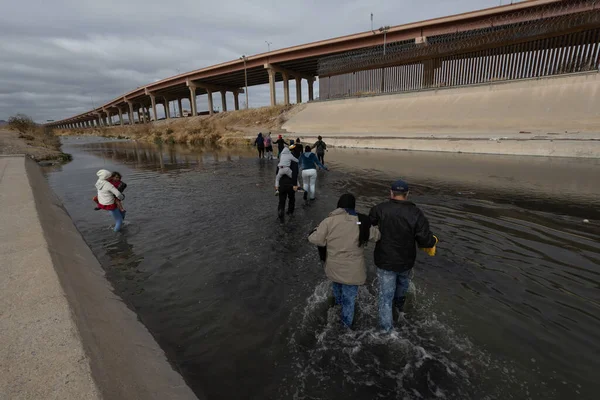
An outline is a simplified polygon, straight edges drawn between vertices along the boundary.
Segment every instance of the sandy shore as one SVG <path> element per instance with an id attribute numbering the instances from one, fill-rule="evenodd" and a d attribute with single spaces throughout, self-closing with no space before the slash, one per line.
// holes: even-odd
<path id="1" fill-rule="evenodd" d="M 58 160 L 64 160 L 67 155 L 58 150 L 51 149 L 46 147 L 28 144 L 26 140 L 19 137 L 18 132 L 0 128 L 0 155 L 26 155 L 37 161 Z"/>

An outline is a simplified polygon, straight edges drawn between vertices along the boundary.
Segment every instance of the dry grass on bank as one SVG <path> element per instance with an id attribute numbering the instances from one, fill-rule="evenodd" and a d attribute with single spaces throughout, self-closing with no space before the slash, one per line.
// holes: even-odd
<path id="1" fill-rule="evenodd" d="M 61 141 L 56 135 L 53 129 L 34 123 L 30 117 L 22 114 L 18 114 L 9 118 L 8 129 L 0 130 L 0 154 L 25 154 L 37 161 L 46 161 L 50 160 L 67 161 L 71 159 L 71 155 L 61 152 Z"/>
<path id="2" fill-rule="evenodd" d="M 291 105 L 259 108 L 220 113 L 212 116 L 200 116 L 189 118 L 178 118 L 167 120 L 161 120 L 153 123 L 106 127 L 69 130 L 58 130 L 59 135 L 92 135 L 140 140 L 158 143 L 176 143 L 198 145 L 210 144 L 227 146 L 248 144 L 250 138 L 260 131 L 278 133 L 291 114 L 297 112 L 302 106 Z"/>

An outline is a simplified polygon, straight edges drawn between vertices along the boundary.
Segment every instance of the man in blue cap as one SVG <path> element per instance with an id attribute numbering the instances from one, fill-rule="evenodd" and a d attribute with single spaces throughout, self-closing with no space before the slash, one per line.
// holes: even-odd
<path id="1" fill-rule="evenodd" d="M 375 264 L 378 268 L 379 294 L 379 319 L 380 327 L 385 331 L 391 331 L 393 320 L 393 305 L 402 310 L 410 282 L 410 276 L 416 257 L 416 247 L 423 248 L 434 248 L 438 239 L 430 232 L 428 220 L 420 209 L 413 203 L 408 201 L 409 188 L 406 182 L 399 180 L 392 184 L 390 192 L 391 199 L 372 208 L 369 215 L 373 225 L 378 226 L 381 233 L 381 239 L 377 242 L 374 254 Z"/>

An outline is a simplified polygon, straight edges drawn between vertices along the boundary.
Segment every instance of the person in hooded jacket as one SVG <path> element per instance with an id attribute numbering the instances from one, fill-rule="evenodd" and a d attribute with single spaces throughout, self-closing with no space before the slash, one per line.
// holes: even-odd
<path id="1" fill-rule="evenodd" d="M 117 232 L 121 229 L 123 222 L 123 212 L 118 207 L 115 200 L 123 200 L 124 198 L 123 194 L 108 180 L 113 175 L 110 171 L 102 169 L 96 173 L 98 179 L 95 185 L 97 191 L 98 207 L 105 210 L 109 211 L 115 220 L 115 224 L 114 231 Z"/>
<path id="2" fill-rule="evenodd" d="M 265 144 L 264 139 L 262 133 L 259 133 L 256 138 L 254 144 L 256 147 L 258 151 L 258 157 L 260 158 L 264 158 L 265 148 Z"/>
<path id="3" fill-rule="evenodd" d="M 311 146 L 305 146 L 305 151 L 299 159 L 302 172 L 302 179 L 304 191 L 304 201 L 315 200 L 317 173 L 316 167 L 326 170 L 328 170 L 318 159 L 316 155 L 311 152 Z"/>
<path id="4" fill-rule="evenodd" d="M 354 317 L 355 301 L 358 291 L 358 287 L 366 282 L 367 273 L 364 255 L 364 250 L 368 242 L 376 242 L 381 238 L 378 228 L 371 225 L 369 217 L 355 211 L 355 197 L 351 194 L 343 194 L 339 200 L 336 208 L 311 234 L 308 239 L 310 243 L 325 248 L 325 274 L 333 282 L 332 286 L 336 304 L 341 305 L 341 321 L 347 327 L 352 327 Z"/>
<path id="5" fill-rule="evenodd" d="M 278 194 L 279 198 L 278 211 L 278 217 L 283 223 L 284 219 L 286 203 L 288 203 L 287 216 L 293 216 L 295 208 L 295 194 L 298 189 L 298 175 L 299 171 L 298 162 L 291 159 L 289 167 L 291 171 L 291 176 L 283 173 L 279 178 L 279 183 Z M 295 148 L 295 144 L 292 140 L 290 143 L 289 149 L 293 152 Z M 276 168 L 276 177 L 280 171 L 279 167 Z"/>

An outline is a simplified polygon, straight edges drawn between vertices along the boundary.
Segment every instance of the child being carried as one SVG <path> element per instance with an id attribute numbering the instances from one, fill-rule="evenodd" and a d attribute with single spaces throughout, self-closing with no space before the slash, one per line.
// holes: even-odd
<path id="1" fill-rule="evenodd" d="M 289 149 L 290 148 L 285 147 L 282 151 L 280 155 L 280 159 L 278 165 L 278 171 L 276 176 L 275 185 L 276 195 L 278 195 L 278 192 L 280 179 L 283 175 L 287 175 L 288 177 L 292 178 L 292 171 L 290 167 L 292 161 L 298 162 L 298 159 L 293 156 Z"/>
<path id="2" fill-rule="evenodd" d="M 110 183 L 118 190 L 122 193 L 128 185 L 126 183 L 121 181 L 122 177 L 120 173 L 115 171 L 107 181 Z M 124 208 L 121 200 L 115 198 L 115 203 L 122 213 L 124 219 L 126 211 Z M 97 196 L 94 196 L 93 200 L 96 204 L 95 210 L 100 210 L 98 198 Z"/>

